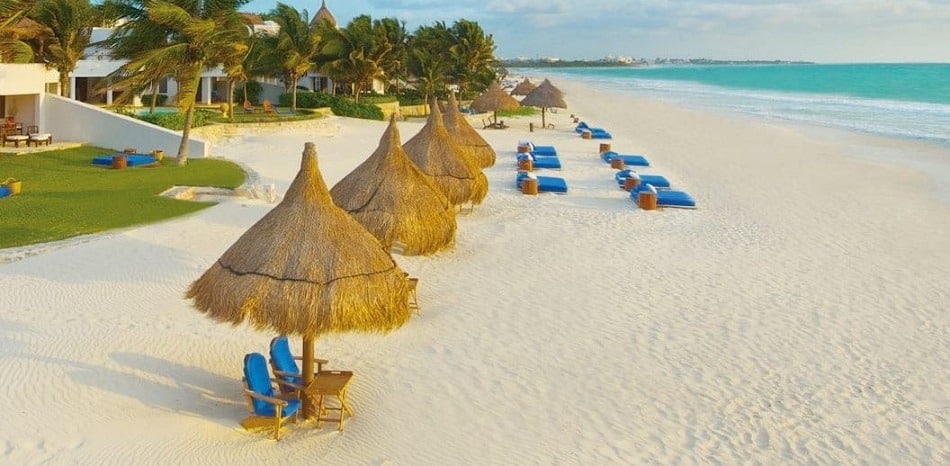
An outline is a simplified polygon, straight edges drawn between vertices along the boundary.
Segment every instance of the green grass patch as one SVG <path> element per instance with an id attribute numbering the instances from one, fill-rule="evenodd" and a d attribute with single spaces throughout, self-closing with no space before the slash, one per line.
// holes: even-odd
<path id="1" fill-rule="evenodd" d="M 518 109 L 514 110 L 507 111 L 501 110 L 497 112 L 499 117 L 529 116 L 536 115 L 540 114 L 540 109 L 533 107 L 527 106 L 529 107 L 519 107 Z"/>
<path id="2" fill-rule="evenodd" d="M 215 115 L 209 118 L 209 121 L 217 123 L 270 123 L 309 120 L 323 118 L 320 112 L 309 109 L 298 108 L 296 114 L 290 114 L 290 108 L 277 108 L 278 112 L 286 112 L 277 114 L 260 112 L 254 113 L 246 113 L 242 107 L 239 106 L 235 108 L 233 120 L 220 115 L 220 111 Z"/>
<path id="3" fill-rule="evenodd" d="M 207 186 L 234 188 L 244 183 L 245 175 L 237 164 L 217 159 L 190 159 L 186 166 L 178 167 L 173 155 L 167 155 L 159 166 L 115 170 L 91 165 L 93 157 L 116 152 L 108 149 L 86 146 L 78 148 L 23 155 L 0 155 L 0 182 L 11 177 L 22 181 L 22 194 L 0 199 L 0 249 L 46 242 L 163 220 L 201 210 L 215 203 L 182 201 L 157 195 L 174 185 Z"/>

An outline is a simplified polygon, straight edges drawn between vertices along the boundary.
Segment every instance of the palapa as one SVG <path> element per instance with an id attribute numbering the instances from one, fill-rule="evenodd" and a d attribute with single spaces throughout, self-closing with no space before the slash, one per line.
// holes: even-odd
<path id="1" fill-rule="evenodd" d="M 524 96 L 528 94 L 532 91 L 538 87 L 529 81 L 527 77 L 515 87 L 511 92 L 511 95 L 517 95 Z"/>
<path id="2" fill-rule="evenodd" d="M 494 123 L 497 124 L 497 110 L 514 110 L 519 108 L 519 102 L 503 90 L 501 88 L 498 83 L 493 81 L 486 90 L 471 103 L 470 107 L 480 112 L 493 111 Z"/>
<path id="3" fill-rule="evenodd" d="M 452 244 L 455 238 L 457 227 L 454 207 L 429 177 L 422 172 L 408 157 L 402 147 L 394 113 L 380 141 L 378 148 L 362 163 L 335 185 L 329 192 L 335 204 L 350 214 L 382 243 L 384 247 L 391 248 L 394 242 L 402 244 L 402 253 L 407 255 L 431 254 Z"/>
<path id="4" fill-rule="evenodd" d="M 496 152 L 469 122 L 459 110 L 454 93 L 449 92 L 447 110 L 443 115 L 443 122 L 451 138 L 455 140 L 466 155 L 477 167 L 484 168 L 493 166 L 496 160 Z"/>
<path id="5" fill-rule="evenodd" d="M 564 100 L 562 92 L 550 83 L 549 79 L 545 79 L 536 89 L 532 91 L 522 99 L 520 104 L 523 106 L 533 106 L 542 108 L 542 127 L 546 127 L 545 112 L 547 108 L 567 108 L 567 104 Z"/>
<path id="6" fill-rule="evenodd" d="M 430 104 L 430 114 L 423 128 L 402 146 L 408 156 L 423 172 L 429 176 L 453 205 L 460 205 L 470 202 L 478 205 L 487 196 L 488 184 L 485 174 L 463 153 L 461 148 L 450 136 L 442 120 L 441 112 L 434 99 Z"/>
<path id="7" fill-rule="evenodd" d="M 237 325 L 246 321 L 257 329 L 303 335 L 303 385 L 308 386 L 313 378 L 314 337 L 331 332 L 386 332 L 402 326 L 410 317 L 406 276 L 380 242 L 344 211 L 334 204 L 318 168 L 314 143 L 305 144 L 300 171 L 291 184 L 283 200 L 242 235 L 187 291 L 186 296 L 199 311 L 216 320 Z M 307 417 L 314 415 L 309 397 L 304 397 L 304 412 Z"/>

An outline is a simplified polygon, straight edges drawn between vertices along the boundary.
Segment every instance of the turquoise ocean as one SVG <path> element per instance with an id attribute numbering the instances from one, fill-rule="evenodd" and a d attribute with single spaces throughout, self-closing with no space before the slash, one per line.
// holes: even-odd
<path id="1" fill-rule="evenodd" d="M 720 111 L 736 112 L 757 117 L 797 122 L 883 136 L 924 141 L 950 148 L 950 64 L 771 64 L 767 65 L 681 65 L 624 67 L 513 69 L 511 73 L 550 77 L 554 83 L 559 76 L 588 83 L 609 91 L 669 101 L 685 106 Z"/>

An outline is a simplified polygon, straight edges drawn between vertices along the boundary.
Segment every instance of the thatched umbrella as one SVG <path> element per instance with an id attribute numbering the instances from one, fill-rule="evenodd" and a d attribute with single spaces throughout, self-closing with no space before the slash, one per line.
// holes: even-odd
<path id="1" fill-rule="evenodd" d="M 409 318 L 407 281 L 404 273 L 378 241 L 346 212 L 334 205 L 318 168 L 314 143 L 305 144 L 300 171 L 291 184 L 283 200 L 239 238 L 187 291 L 186 297 L 193 300 L 196 308 L 213 319 L 237 325 L 246 321 L 259 330 L 270 330 L 284 334 L 299 334 L 303 336 L 303 382 L 307 387 L 313 380 L 314 338 L 322 334 L 348 331 L 386 332 L 402 326 Z M 312 403 L 304 396 L 304 414 L 309 417 L 314 413 Z"/>
<path id="2" fill-rule="evenodd" d="M 519 102 L 504 91 L 496 82 L 492 82 L 488 88 L 479 96 L 471 102 L 470 107 L 480 112 L 493 111 L 494 123 L 497 123 L 497 110 L 514 110 L 519 108 Z"/>
<path id="3" fill-rule="evenodd" d="M 352 216 L 380 241 L 387 249 L 395 242 L 404 245 L 403 254 L 431 254 L 451 244 L 454 240 L 457 228 L 454 207 L 434 184 L 408 157 L 402 147 L 394 114 L 375 151 L 361 164 L 336 184 L 330 191 L 333 201 Z"/>
<path id="4" fill-rule="evenodd" d="M 554 107 L 559 108 L 567 108 L 567 104 L 564 100 L 562 92 L 550 83 L 549 79 L 545 79 L 542 84 L 525 96 L 520 103 L 523 106 L 533 106 L 542 108 L 542 127 L 546 127 L 545 114 L 546 109 Z"/>
<path id="5" fill-rule="evenodd" d="M 516 95 L 525 96 L 538 87 L 538 86 L 532 83 L 526 78 L 511 91 L 511 95 Z"/>
<path id="6" fill-rule="evenodd" d="M 465 156 L 460 146 L 449 135 L 444 125 L 439 107 L 434 99 L 430 104 L 430 114 L 423 128 L 402 146 L 410 159 L 425 173 L 432 178 L 436 185 L 453 205 L 461 205 L 470 202 L 477 205 L 486 197 L 488 189 L 487 178 L 475 164 Z"/>
<path id="7" fill-rule="evenodd" d="M 443 122 L 450 136 L 457 142 L 464 152 L 475 165 L 481 168 L 493 166 L 496 160 L 496 152 L 474 128 L 459 110 L 454 93 L 450 93 L 446 111 L 443 116 Z"/>

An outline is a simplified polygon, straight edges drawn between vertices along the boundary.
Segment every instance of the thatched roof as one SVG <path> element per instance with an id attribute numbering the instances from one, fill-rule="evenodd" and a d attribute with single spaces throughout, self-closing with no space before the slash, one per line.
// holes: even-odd
<path id="1" fill-rule="evenodd" d="M 310 25 L 319 25 L 323 21 L 329 22 L 330 26 L 337 27 L 337 22 L 334 16 L 331 11 L 327 8 L 325 0 L 321 1 L 321 6 L 315 14 L 311 21 Z"/>
<path id="2" fill-rule="evenodd" d="M 503 90 L 496 82 L 492 82 L 484 92 L 471 102 L 470 107 L 480 112 L 496 111 L 501 110 L 514 110 L 519 108 L 519 102 Z"/>
<path id="3" fill-rule="evenodd" d="M 519 95 L 523 96 L 526 95 L 538 87 L 529 81 L 527 77 L 511 91 L 511 95 Z"/>
<path id="4" fill-rule="evenodd" d="M 567 104 L 564 100 L 562 92 L 550 83 L 549 79 L 545 79 L 536 89 L 532 91 L 523 98 L 520 103 L 523 106 L 531 106 L 543 108 L 567 108 Z"/>
<path id="5" fill-rule="evenodd" d="M 402 253 L 409 255 L 433 253 L 452 244 L 457 230 L 454 207 L 434 184 L 408 157 L 402 148 L 398 129 L 393 115 L 377 149 L 362 163 L 335 185 L 330 191 L 333 201 L 352 216 L 380 241 L 388 249 L 396 242 L 402 244 Z"/>
<path id="6" fill-rule="evenodd" d="M 404 273 L 378 241 L 346 212 L 334 205 L 318 168 L 314 144 L 307 142 L 300 171 L 291 184 L 283 200 L 247 231 L 196 281 L 191 284 L 186 295 L 198 310 L 217 320 L 237 324 L 247 321 L 257 329 L 312 337 L 331 332 L 362 331 L 388 331 L 403 325 L 410 317 L 407 299 L 407 283 Z"/>
<path id="7" fill-rule="evenodd" d="M 487 195 L 488 187 L 487 178 L 463 152 L 458 143 L 451 138 L 443 122 L 439 107 L 434 100 L 430 105 L 430 114 L 423 128 L 403 145 L 404 149 L 408 156 L 420 169 L 434 180 L 435 184 L 454 206 L 471 202 L 478 205 Z"/>
<path id="8" fill-rule="evenodd" d="M 493 166 L 496 160 L 496 152 L 475 129 L 458 109 L 458 104 L 453 93 L 450 92 L 446 111 L 443 118 L 444 124 L 451 138 L 455 140 L 469 159 L 477 166 L 481 168 Z"/>

